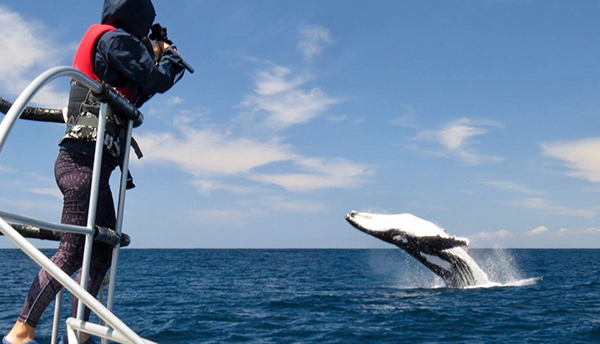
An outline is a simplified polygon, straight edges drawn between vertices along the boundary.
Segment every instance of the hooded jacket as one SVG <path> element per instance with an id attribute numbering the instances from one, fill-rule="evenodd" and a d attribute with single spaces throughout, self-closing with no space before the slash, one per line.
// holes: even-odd
<path id="1" fill-rule="evenodd" d="M 142 41 L 148 34 L 156 15 L 151 0 L 105 0 L 102 13 L 101 23 L 114 26 L 117 30 L 110 31 L 101 36 L 97 44 L 94 59 L 94 69 L 97 77 L 115 87 L 139 87 L 139 93 L 143 93 L 147 97 L 167 91 L 183 76 L 184 68 L 181 57 L 171 48 L 164 51 L 158 65 L 155 65 L 153 54 Z"/>
<path id="2" fill-rule="evenodd" d="M 115 27 L 120 28 L 140 39 L 147 35 L 151 27 L 156 15 L 154 7 L 150 0 L 106 0 L 103 6 L 101 22 L 103 24 L 111 25 Z"/>
<path id="3" fill-rule="evenodd" d="M 140 106 L 155 93 L 163 93 L 172 87 L 183 75 L 185 70 L 180 55 L 170 47 L 164 51 L 160 61 L 156 65 L 153 55 L 142 40 L 148 33 L 156 16 L 151 0 L 104 0 L 101 23 L 113 26 L 117 29 L 105 32 L 97 39 L 91 61 L 94 73 L 98 78 L 114 87 L 125 87 L 133 92 L 136 106 Z M 93 122 L 97 120 L 99 104 L 92 99 L 91 92 L 77 82 L 72 82 L 68 110 L 68 116 L 66 132 L 60 143 L 62 148 L 86 153 L 93 154 L 93 145 L 87 144 L 96 140 L 97 132 Z M 105 149 L 114 157 L 121 157 L 123 135 L 118 118 L 108 118 L 111 127 L 117 128 L 105 136 Z"/>

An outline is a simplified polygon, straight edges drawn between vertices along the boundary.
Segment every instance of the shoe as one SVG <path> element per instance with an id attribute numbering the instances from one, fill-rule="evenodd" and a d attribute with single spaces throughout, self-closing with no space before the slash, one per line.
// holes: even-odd
<path id="1" fill-rule="evenodd" d="M 40 344 L 34 339 L 32 339 L 32 340 L 25 343 L 23 344 Z M 7 341 L 5 337 L 2 340 L 2 344 L 11 344 L 11 343 Z"/>
<path id="2" fill-rule="evenodd" d="M 59 344 L 68 344 L 68 339 L 67 335 L 63 335 L 58 343 Z M 97 344 L 91 336 L 84 342 L 80 344 Z M 36 343 L 31 343 L 34 344 L 38 344 Z M 4 344 L 6 343 L 1 343 Z M 24 343 L 27 344 L 29 343 Z M 10 344 L 9 342 L 8 344 Z"/>

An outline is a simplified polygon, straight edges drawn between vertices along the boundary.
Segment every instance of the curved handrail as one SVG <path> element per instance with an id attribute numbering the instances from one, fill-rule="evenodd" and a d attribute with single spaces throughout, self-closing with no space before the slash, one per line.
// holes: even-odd
<path id="1" fill-rule="evenodd" d="M 34 79 L 15 101 L 0 125 L 0 152 L 4 146 L 5 142 L 17 119 L 20 117 L 26 106 L 40 89 L 55 79 L 66 76 L 75 79 L 93 92 L 101 96 L 103 101 L 105 101 L 119 113 L 134 121 L 134 127 L 140 126 L 143 122 L 144 118 L 137 108 L 112 88 L 106 84 L 95 81 L 75 68 L 63 66 L 51 68 Z"/>
<path id="2" fill-rule="evenodd" d="M 96 93 L 102 93 L 102 86 L 81 72 L 71 67 L 54 67 L 41 74 L 32 82 L 26 88 L 15 101 L 0 125 L 0 151 L 2 150 L 7 138 L 15 123 L 27 105 L 39 90 L 53 80 L 60 77 L 67 76 L 74 78 Z"/>

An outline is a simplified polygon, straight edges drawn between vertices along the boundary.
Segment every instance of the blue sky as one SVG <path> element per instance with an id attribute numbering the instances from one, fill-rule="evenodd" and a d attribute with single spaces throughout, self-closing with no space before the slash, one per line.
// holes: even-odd
<path id="1" fill-rule="evenodd" d="M 146 154 L 142 160 L 131 162 L 137 188 L 128 193 L 125 230 L 134 237 L 132 247 L 233 248 L 376 248 L 389 246 L 353 229 L 343 218 L 351 210 L 391 213 L 411 213 L 445 227 L 449 233 L 470 238 L 472 247 L 600 247 L 600 138 L 598 120 L 600 81 L 598 28 L 600 5 L 595 1 L 444 0 L 436 1 L 154 1 L 158 17 L 186 60 L 197 69 L 166 94 L 156 96 L 141 108 L 147 122 L 133 133 Z M 102 1 L 0 1 L 0 95 L 12 99 L 40 72 L 57 65 L 69 65 L 78 43 L 88 26 L 99 20 Z M 63 126 L 20 121 L 0 158 L 0 208 L 54 221 L 60 220 L 61 199 L 53 178 L 53 164 Z M 67 104 L 68 80 L 58 80 L 36 97 L 37 104 L 61 108 Z M 13 247 L 3 237 L 0 247 Z M 52 247 L 56 244 L 41 242 L 40 247 Z"/>

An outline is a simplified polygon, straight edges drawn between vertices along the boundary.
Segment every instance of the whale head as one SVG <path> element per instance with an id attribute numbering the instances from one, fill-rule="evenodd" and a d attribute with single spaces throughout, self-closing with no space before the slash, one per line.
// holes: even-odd
<path id="1" fill-rule="evenodd" d="M 431 222 L 420 218 L 411 214 L 395 214 L 391 215 L 383 214 L 377 214 L 352 211 L 346 215 L 346 220 L 353 226 L 358 229 L 379 239 L 398 246 L 404 249 L 408 246 L 416 246 L 420 247 L 420 251 L 429 251 L 429 248 L 434 249 L 445 249 L 460 246 L 468 246 L 469 242 L 467 238 L 460 238 L 448 235 L 443 228 Z"/>

